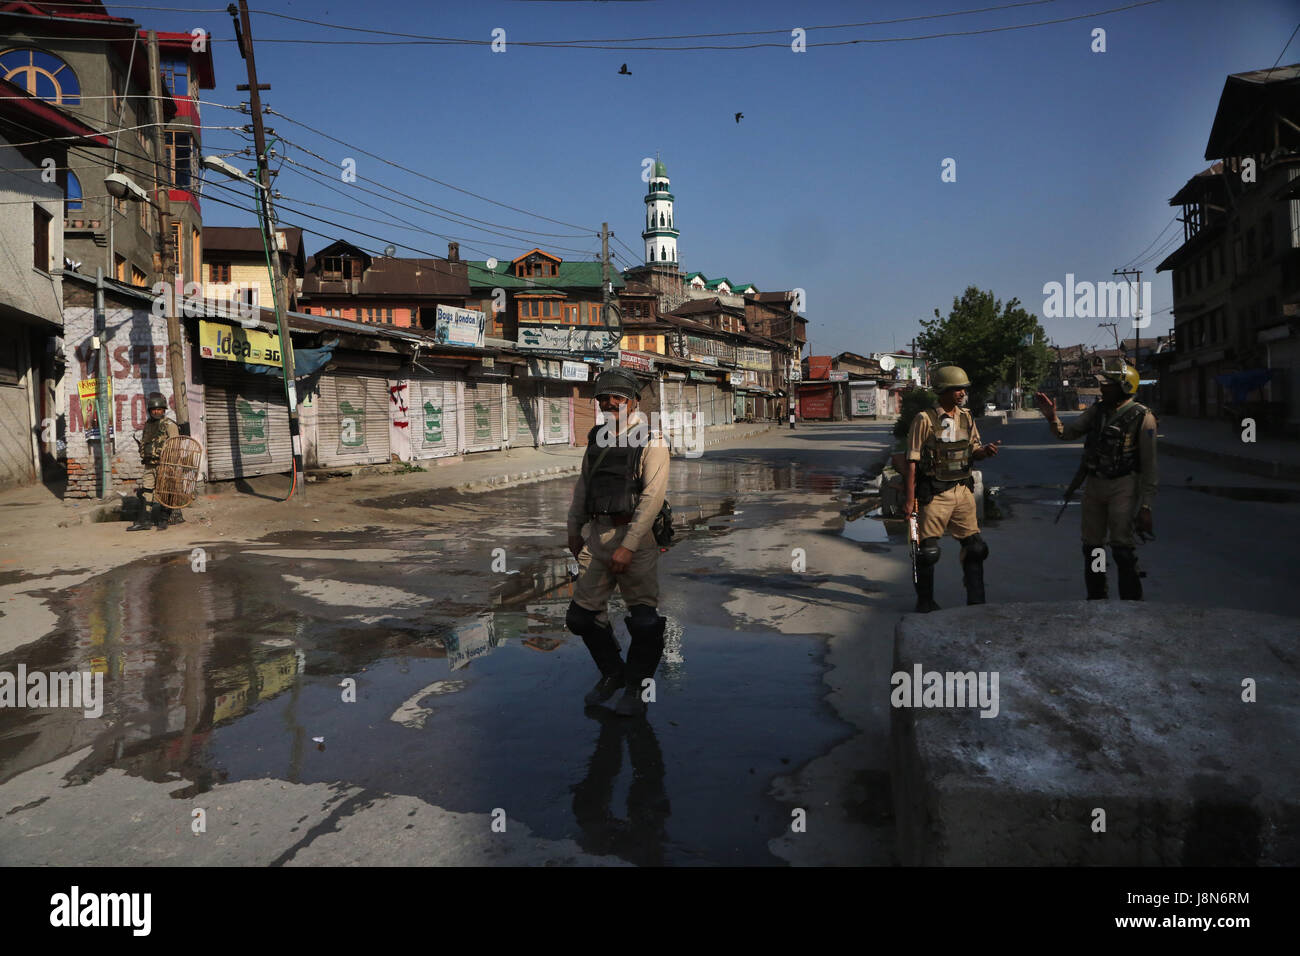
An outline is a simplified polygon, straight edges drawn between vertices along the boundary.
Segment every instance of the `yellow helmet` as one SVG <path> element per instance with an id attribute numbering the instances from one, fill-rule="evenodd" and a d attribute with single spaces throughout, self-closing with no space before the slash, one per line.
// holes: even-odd
<path id="1" fill-rule="evenodd" d="M 1140 381 L 1140 377 L 1137 369 L 1122 359 L 1114 361 L 1105 360 L 1099 376 L 1103 379 L 1118 385 L 1125 396 L 1132 396 L 1137 393 Z"/>

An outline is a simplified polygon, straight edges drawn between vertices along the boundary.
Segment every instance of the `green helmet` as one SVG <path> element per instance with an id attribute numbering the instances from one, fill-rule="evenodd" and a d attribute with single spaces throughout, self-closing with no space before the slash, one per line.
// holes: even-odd
<path id="1" fill-rule="evenodd" d="M 597 377 L 595 383 L 595 393 L 597 397 L 604 394 L 620 395 L 630 399 L 638 399 L 640 392 L 640 385 L 635 375 L 631 372 L 620 367 L 603 369 Z"/>
<path id="2" fill-rule="evenodd" d="M 1136 394 L 1140 383 L 1140 377 L 1136 368 L 1121 359 L 1117 362 L 1104 362 L 1103 369 L 1098 375 L 1101 379 L 1119 386 L 1124 396 L 1131 396 Z"/>
<path id="3" fill-rule="evenodd" d="M 970 384 L 969 379 L 963 369 L 954 365 L 948 365 L 939 368 L 934 371 L 932 378 L 933 387 L 940 392 L 956 388 L 968 388 Z"/>
<path id="4" fill-rule="evenodd" d="M 161 409 L 166 411 L 168 406 L 166 399 L 161 393 L 155 393 L 148 398 L 147 406 L 147 410 L 151 411 L 155 409 Z"/>

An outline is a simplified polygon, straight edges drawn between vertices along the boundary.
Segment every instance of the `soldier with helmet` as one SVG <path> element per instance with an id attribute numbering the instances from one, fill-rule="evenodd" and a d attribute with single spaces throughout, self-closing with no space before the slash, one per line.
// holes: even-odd
<path id="1" fill-rule="evenodd" d="M 990 552 L 978 529 L 971 462 L 997 455 L 1000 443 L 982 444 L 973 416 L 963 405 L 970 382 L 964 371 L 955 365 L 938 368 L 933 375 L 933 384 L 938 393 L 938 405 L 918 413 L 911 424 L 908 440 L 904 492 L 906 516 L 919 513 L 919 548 L 916 571 L 917 612 L 929 612 L 940 608 L 934 600 L 934 569 L 940 557 L 939 539 L 948 532 L 961 544 L 960 558 L 968 605 L 985 603 L 983 563 Z"/>
<path id="2" fill-rule="evenodd" d="M 568 515 L 568 545 L 578 562 L 580 573 L 566 618 L 566 627 L 584 641 L 602 676 L 585 698 L 587 705 L 601 704 L 621 689 L 625 690 L 614 711 L 623 716 L 643 716 L 642 681 L 653 676 L 663 653 L 666 618 L 658 614 L 658 544 L 651 530 L 667 493 L 670 451 L 659 436 L 650 432 L 646 416 L 637 409 L 640 385 L 633 373 L 620 367 L 602 370 L 595 382 L 596 397 L 606 424 L 592 427 Z M 617 586 L 630 612 L 625 621 L 631 640 L 624 663 L 607 613 L 608 599 Z"/>
<path id="3" fill-rule="evenodd" d="M 137 487 L 138 504 L 139 508 L 136 520 L 127 530 L 132 531 L 145 530 L 155 526 L 150 517 L 151 508 L 145 497 L 145 491 L 153 492 L 156 488 L 157 472 L 162 450 L 167 440 L 180 435 L 177 422 L 166 416 L 167 402 L 162 393 L 154 392 L 148 399 L 147 407 L 149 419 L 143 427 L 141 437 L 137 439 L 142 462 L 148 470 Z M 157 521 L 157 526 L 165 530 L 171 523 L 178 523 L 184 520 L 180 512 L 161 506 L 161 515 Z"/>
<path id="4" fill-rule="evenodd" d="M 1149 536 L 1153 529 L 1151 503 L 1157 488 L 1156 421 L 1152 412 L 1134 399 L 1140 381 L 1137 369 L 1122 360 L 1102 367 L 1101 399 L 1066 426 L 1057 418 L 1055 404 L 1045 393 L 1037 392 L 1036 403 L 1058 439 L 1069 441 L 1085 438 L 1084 458 L 1075 483 L 1087 476 L 1082 508 L 1082 542 L 1085 561 L 1085 582 L 1088 599 L 1107 599 L 1108 586 L 1104 560 L 1098 563 L 1094 552 L 1105 547 L 1108 536 L 1118 575 L 1118 592 L 1121 600 L 1142 600 L 1142 588 L 1133 532 Z"/>

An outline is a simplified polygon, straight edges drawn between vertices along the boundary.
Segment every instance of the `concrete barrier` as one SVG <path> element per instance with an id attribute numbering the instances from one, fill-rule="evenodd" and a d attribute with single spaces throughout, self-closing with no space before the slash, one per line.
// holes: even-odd
<path id="1" fill-rule="evenodd" d="M 1123 602 L 1075 602 L 987 605 L 905 616 L 896 628 L 894 673 L 984 674 L 997 675 L 996 716 L 982 717 L 978 707 L 891 707 L 892 777 L 901 862 L 916 865 L 1295 865 L 1300 862 L 1300 788 L 1296 788 L 1296 756 L 1300 751 L 1300 659 L 1295 652 L 1295 620 L 1238 610 Z M 1243 701 L 1243 681 L 1254 681 L 1256 702 Z"/>

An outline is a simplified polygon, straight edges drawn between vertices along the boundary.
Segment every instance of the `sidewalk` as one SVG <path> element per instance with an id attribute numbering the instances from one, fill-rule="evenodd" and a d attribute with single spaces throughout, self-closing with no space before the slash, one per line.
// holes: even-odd
<path id="1" fill-rule="evenodd" d="M 388 476 L 403 487 L 416 492 L 438 487 L 468 493 L 578 473 L 585 449 L 563 445 L 479 453 L 414 462 L 422 471 L 406 471 L 404 463 L 358 467 L 340 477 L 340 468 L 321 469 L 319 473 L 308 472 L 304 494 L 311 498 L 313 490 Z M 0 492 L 0 511 L 7 537 L 14 538 L 30 532 L 120 520 L 126 487 L 117 485 L 107 499 L 60 499 L 56 490 L 39 484 Z M 289 492 L 288 474 L 264 476 L 203 484 L 194 508 L 235 498 L 252 498 L 275 501 Z M 734 441 L 775 429 L 775 422 L 706 427 L 704 448 Z"/>
<path id="2" fill-rule="evenodd" d="M 1236 471 L 1277 479 L 1300 480 L 1300 442 L 1263 437 L 1252 443 L 1242 442 L 1239 432 L 1234 432 L 1227 422 L 1165 416 L 1159 419 L 1159 454 L 1208 462 Z"/>

